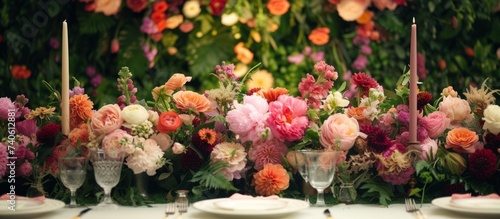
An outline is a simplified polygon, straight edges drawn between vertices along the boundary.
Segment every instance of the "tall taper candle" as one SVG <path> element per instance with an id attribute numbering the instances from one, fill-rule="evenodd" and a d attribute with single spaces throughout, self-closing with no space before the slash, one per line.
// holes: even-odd
<path id="1" fill-rule="evenodd" d="M 70 131 L 69 110 L 70 112 L 69 105 L 69 60 L 68 39 L 67 22 L 65 21 L 63 22 L 62 39 L 62 79 L 61 102 L 61 111 L 62 117 L 61 122 L 62 130 L 62 134 L 68 136 Z"/>
<path id="2" fill-rule="evenodd" d="M 417 97 L 418 89 L 417 84 L 418 80 L 417 69 L 417 27 L 415 23 L 415 18 L 413 18 L 413 23 L 411 27 L 411 37 L 410 60 L 410 83 L 409 106 L 410 119 L 409 124 L 409 143 L 416 143 L 417 141 Z"/>

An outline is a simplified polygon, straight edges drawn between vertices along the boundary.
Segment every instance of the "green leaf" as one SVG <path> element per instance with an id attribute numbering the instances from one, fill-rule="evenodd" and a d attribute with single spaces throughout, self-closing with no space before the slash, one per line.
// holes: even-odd
<path id="1" fill-rule="evenodd" d="M 221 189 L 231 191 L 238 191 L 238 189 L 234 187 L 231 183 L 220 171 L 228 166 L 227 162 L 218 161 L 220 162 L 215 162 L 202 168 L 202 169 L 196 172 L 193 172 L 193 176 L 190 182 L 197 183 L 202 187 L 210 189 Z"/>
<path id="2" fill-rule="evenodd" d="M 415 166 L 415 170 L 418 175 L 425 167 L 425 169 L 429 168 L 429 164 L 425 161 L 423 160 L 421 160 L 417 162 Z"/>
<path id="3" fill-rule="evenodd" d="M 372 180 L 368 181 L 359 188 L 362 189 L 367 189 L 367 191 L 361 196 L 369 198 L 374 198 L 372 199 L 378 198 L 380 204 L 387 207 L 392 199 L 390 198 L 394 196 L 394 195 L 389 184 L 379 179 L 380 180 Z"/>
<path id="4" fill-rule="evenodd" d="M 111 16 L 107 16 L 102 13 L 94 13 L 88 14 L 86 13 L 79 16 L 78 19 L 80 23 L 80 32 L 84 34 L 93 34 L 107 31 L 110 28 L 116 24 L 116 20 Z"/>

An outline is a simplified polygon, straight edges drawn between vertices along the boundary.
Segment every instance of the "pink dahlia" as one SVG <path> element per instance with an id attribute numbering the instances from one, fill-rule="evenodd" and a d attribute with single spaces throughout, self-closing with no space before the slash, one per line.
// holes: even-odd
<path id="1" fill-rule="evenodd" d="M 249 159 L 255 162 L 254 168 L 257 170 L 261 170 L 264 166 L 264 165 L 269 163 L 276 164 L 282 164 L 283 158 L 286 154 L 288 150 L 287 146 L 282 142 L 275 139 L 268 141 L 259 141 L 253 144 L 252 148 L 249 151 Z"/>
<path id="2" fill-rule="evenodd" d="M 298 140 L 302 138 L 307 127 L 308 127 L 309 121 L 308 117 L 306 116 L 307 110 L 307 105 L 305 101 L 296 98 L 291 96 L 285 95 L 280 95 L 278 100 L 273 102 L 269 104 L 269 116 L 266 121 L 268 123 L 272 133 L 275 137 L 282 141 L 291 141 Z"/>
<path id="3" fill-rule="evenodd" d="M 239 104 L 235 102 L 234 106 L 235 108 L 227 113 L 226 120 L 229 125 L 229 129 L 236 134 L 238 134 L 242 142 L 250 141 L 254 142 L 260 139 L 260 137 L 266 130 L 266 114 L 268 110 L 268 105 L 267 100 L 259 96 L 252 95 L 254 96 L 245 96 L 243 100 L 243 104 Z"/>
<path id="4" fill-rule="evenodd" d="M 388 182 L 395 185 L 399 185 L 406 184 L 410 180 L 411 176 L 415 171 L 409 158 L 405 153 L 405 147 L 401 144 L 393 140 L 391 147 L 382 154 L 377 156 L 379 159 L 376 166 L 377 170 L 384 181 Z"/>

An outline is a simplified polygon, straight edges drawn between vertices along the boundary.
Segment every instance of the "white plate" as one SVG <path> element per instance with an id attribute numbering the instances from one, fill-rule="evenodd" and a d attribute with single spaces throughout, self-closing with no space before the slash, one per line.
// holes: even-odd
<path id="1" fill-rule="evenodd" d="M 477 207 L 479 208 L 468 207 L 470 208 L 459 207 L 455 205 L 451 201 L 451 197 L 441 197 L 443 198 L 439 198 L 432 200 L 432 204 L 433 204 L 444 209 L 445 209 L 457 212 L 473 214 L 492 215 L 500 215 L 500 206 L 497 207 L 499 208 L 483 208 Z"/>
<path id="2" fill-rule="evenodd" d="M 462 199 L 458 199 L 452 200 L 451 199 L 450 204 L 456 207 L 465 208 L 483 209 L 500 210 L 500 199 L 490 198 L 460 198 Z"/>
<path id="3" fill-rule="evenodd" d="M 223 199 L 225 200 L 215 201 L 214 205 L 220 208 L 230 210 L 271 210 L 283 208 L 287 206 L 288 202 L 280 199 L 236 199 L 238 200 L 232 199 Z"/>
<path id="4" fill-rule="evenodd" d="M 305 209 L 309 207 L 309 203 L 302 200 L 294 199 L 283 198 L 277 199 L 286 203 L 284 207 L 266 210 L 239 210 L 227 209 L 218 207 L 215 203 L 222 203 L 228 201 L 237 201 L 232 199 L 226 198 L 222 198 L 220 199 L 213 199 L 196 202 L 193 205 L 194 208 L 201 211 L 220 215 L 233 216 L 268 216 L 286 214 L 298 211 Z M 273 201 L 272 199 L 268 201 Z"/>
<path id="5" fill-rule="evenodd" d="M 4 206 L 4 203 L 2 203 L 2 209 L 0 209 L 0 216 L 9 216 L 28 215 L 45 213 L 53 211 L 64 207 L 65 203 L 61 201 L 57 200 L 51 199 L 46 198 L 43 202 L 44 203 L 34 204 L 32 203 L 28 205 L 27 206 L 25 202 L 23 206 L 18 205 L 15 212 L 6 208 L 10 205 Z M 18 200 L 15 202 L 22 204 L 23 200 Z M 1 201 L 7 203 L 6 199 Z"/>

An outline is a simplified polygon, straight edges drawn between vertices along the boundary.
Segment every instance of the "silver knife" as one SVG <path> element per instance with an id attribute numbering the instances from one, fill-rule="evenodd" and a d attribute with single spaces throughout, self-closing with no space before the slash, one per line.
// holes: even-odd
<path id="1" fill-rule="evenodd" d="M 333 218 L 329 210 L 330 209 L 327 209 L 323 212 L 327 219 L 333 219 Z"/>

